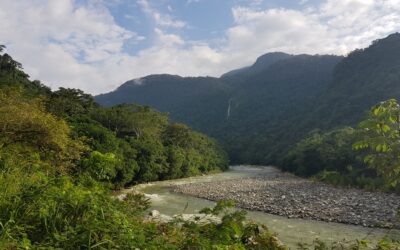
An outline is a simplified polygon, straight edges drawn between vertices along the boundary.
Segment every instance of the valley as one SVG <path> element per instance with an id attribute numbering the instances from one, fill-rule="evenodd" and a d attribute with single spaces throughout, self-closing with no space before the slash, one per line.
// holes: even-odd
<path id="1" fill-rule="evenodd" d="M 396 250 L 400 248 L 399 228 L 400 188 L 400 33 L 395 33 L 384 38 L 373 41 L 369 47 L 355 50 L 347 55 L 313 55 L 273 52 L 260 56 L 253 65 L 230 71 L 219 77 L 184 77 L 166 74 L 152 75 L 128 81 L 115 90 L 95 97 L 78 89 L 61 87 L 55 91 L 38 80 L 31 80 L 21 65 L 7 53 L 5 44 L 0 46 L 0 249 L 258 249 L 285 250 L 289 248 L 324 250 L 341 249 Z M 205 222 L 199 216 L 214 218 Z"/>
<path id="2" fill-rule="evenodd" d="M 211 207 L 215 204 L 212 200 L 217 200 L 223 198 L 232 198 L 236 200 L 239 207 L 246 210 L 248 219 L 254 221 L 265 224 L 270 229 L 278 234 L 278 238 L 293 249 L 296 249 L 297 243 L 301 242 L 310 244 L 317 238 L 328 243 L 332 243 L 338 241 L 351 241 L 357 239 L 364 239 L 370 242 L 375 242 L 386 235 L 390 236 L 397 237 L 398 231 L 379 228 L 371 228 L 340 223 L 316 221 L 317 218 L 298 218 L 301 216 L 289 216 L 285 214 L 290 208 L 278 201 L 271 203 L 270 201 L 262 204 L 269 206 L 276 206 L 275 214 L 281 215 L 272 215 L 273 211 L 263 212 L 244 203 L 249 200 L 262 202 L 258 197 L 252 197 L 253 192 L 249 192 L 244 187 L 243 180 L 256 180 L 263 176 L 268 178 L 274 178 L 280 172 L 274 168 L 268 167 L 242 166 L 233 166 L 230 170 L 223 173 L 215 174 L 211 175 L 143 184 L 134 187 L 123 191 L 123 193 L 136 192 L 143 192 L 151 201 L 151 210 L 155 209 L 164 215 L 171 216 L 178 214 L 196 214 L 204 207 Z M 347 193 L 344 199 L 352 198 L 357 199 L 357 197 Z M 304 190 L 297 190 L 305 194 L 310 194 L 313 190 Z M 323 213 L 324 211 L 313 210 L 312 213 L 317 217 L 319 212 Z M 348 211 L 341 211 L 342 216 L 349 215 Z M 257 184 L 252 182 L 251 189 L 257 188 Z M 379 199 L 380 194 L 377 193 L 372 196 Z M 331 201 L 327 200 L 328 206 L 332 205 Z M 277 190 L 270 190 L 277 195 L 282 195 L 274 192 Z M 331 208 L 325 207 L 325 210 L 330 211 Z M 288 197 L 287 201 L 293 199 Z M 205 188 L 209 192 L 204 192 Z M 247 189 L 251 188 L 247 185 Z M 282 211 L 278 212 L 280 208 Z"/>

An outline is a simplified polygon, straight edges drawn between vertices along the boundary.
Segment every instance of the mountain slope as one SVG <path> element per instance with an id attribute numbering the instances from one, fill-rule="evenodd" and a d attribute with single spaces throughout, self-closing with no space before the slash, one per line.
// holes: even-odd
<path id="1" fill-rule="evenodd" d="M 111 93 L 100 95 L 95 97 L 96 101 L 105 106 L 111 106 L 116 104 L 133 102 L 138 104 L 151 106 L 163 112 L 168 112 L 173 120 L 186 123 L 191 124 L 197 129 L 207 131 L 207 127 L 211 124 L 219 123 L 224 120 L 229 98 L 229 88 L 221 81 L 217 78 L 207 77 L 183 77 L 163 74 L 165 75 L 152 75 L 139 79 L 132 80 L 125 83 Z"/>
<path id="2" fill-rule="evenodd" d="M 400 34 L 393 34 L 386 38 L 375 41 L 370 47 L 352 52 L 346 57 L 323 55 L 290 55 L 283 53 L 270 53 L 262 56 L 251 66 L 229 72 L 218 78 L 186 78 L 166 76 L 149 76 L 150 79 L 157 77 L 157 83 L 135 86 L 131 89 L 124 87 L 128 82 L 114 92 L 96 97 L 101 104 L 114 104 L 122 102 L 133 102 L 153 106 L 163 111 L 170 112 L 173 118 L 188 123 L 195 128 L 207 133 L 221 141 L 229 152 L 233 162 L 262 163 L 276 163 L 295 143 L 303 138 L 311 131 L 315 129 L 327 130 L 336 127 L 355 124 L 363 117 L 363 112 L 376 103 L 391 98 L 400 98 Z"/>
<path id="3" fill-rule="evenodd" d="M 400 98 L 400 33 L 395 33 L 386 38 L 375 41 L 370 47 L 354 51 L 338 64 L 333 73 L 333 81 L 323 95 L 317 100 L 320 105 L 315 116 L 320 117 L 324 121 L 319 125 L 324 128 L 332 127 L 331 124 L 339 126 L 344 125 L 355 125 L 363 116 L 365 111 L 370 107 L 382 101 L 393 98 Z"/>
<path id="4" fill-rule="evenodd" d="M 304 131 L 295 130 L 288 134 L 285 129 L 293 123 L 298 123 L 313 104 L 314 100 L 325 91 L 332 79 L 331 73 L 336 65 L 342 58 L 337 56 L 320 56 L 298 55 L 276 62 L 263 71 L 246 77 L 245 82 L 233 91 L 231 117 L 224 127 L 226 136 L 221 137 L 218 133 L 212 135 L 223 140 L 234 162 L 272 163 L 276 151 L 282 151 L 281 142 L 286 145 L 294 143 L 304 135 Z"/>
<path id="5" fill-rule="evenodd" d="M 292 57 L 292 55 L 280 52 L 271 52 L 273 53 L 268 53 L 261 56 L 257 58 L 256 62 L 252 65 L 247 67 L 242 68 L 233 70 L 226 73 L 221 76 L 221 79 L 228 83 L 233 84 L 239 82 L 241 82 L 251 75 L 253 75 L 261 72 L 266 69 L 273 64 L 279 61 Z"/>

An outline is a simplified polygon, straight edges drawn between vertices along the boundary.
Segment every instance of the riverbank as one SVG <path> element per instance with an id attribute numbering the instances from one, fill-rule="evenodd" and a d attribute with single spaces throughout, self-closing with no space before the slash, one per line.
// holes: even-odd
<path id="1" fill-rule="evenodd" d="M 317 220 L 329 222 L 336 222 L 357 225 L 361 225 L 365 227 L 398 228 L 396 213 L 400 207 L 400 196 L 393 194 L 374 192 L 368 192 L 356 189 L 338 188 L 325 184 L 311 181 L 306 179 L 300 178 L 290 174 L 282 173 L 278 170 L 270 170 L 267 175 L 264 175 L 217 181 L 180 184 L 171 186 L 174 192 L 215 201 L 223 199 L 231 199 L 235 201 L 239 207 L 250 210 L 259 211 L 291 218 L 297 218 Z"/>
<path id="2" fill-rule="evenodd" d="M 316 238 L 330 244 L 334 242 L 349 242 L 362 239 L 374 244 L 384 237 L 395 237 L 400 233 L 396 230 L 378 228 L 369 228 L 355 225 L 314 220 L 297 218 L 289 218 L 264 212 L 247 210 L 247 218 L 252 221 L 266 225 L 270 231 L 277 233 L 279 239 L 292 249 L 297 249 L 297 243 L 303 243 L 312 244 Z M 216 203 L 213 201 L 188 195 L 173 192 L 171 187 L 182 184 L 206 182 L 218 182 L 224 180 L 230 180 L 274 174 L 277 170 L 270 167 L 248 166 L 231 166 L 229 171 L 205 176 L 190 177 L 182 179 L 154 182 L 146 184 L 142 184 L 134 186 L 119 193 L 139 192 L 144 194 L 151 202 L 151 206 L 148 211 L 157 210 L 162 214 L 172 217 L 178 214 L 198 214 L 201 209 L 207 207 L 214 207 Z"/>

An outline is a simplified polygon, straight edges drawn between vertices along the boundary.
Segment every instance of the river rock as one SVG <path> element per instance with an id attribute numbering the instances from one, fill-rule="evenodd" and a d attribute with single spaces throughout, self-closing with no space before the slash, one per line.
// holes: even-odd
<path id="1" fill-rule="evenodd" d="M 229 199 L 234 200 L 239 207 L 251 210 L 263 211 L 269 213 L 292 218 L 301 218 L 318 220 L 330 222 L 335 222 L 374 227 L 398 228 L 399 226 L 396 214 L 400 207 L 400 196 L 395 194 L 391 194 L 379 192 L 369 192 L 352 188 L 341 188 L 297 177 L 290 174 L 277 172 L 269 175 L 199 183 L 194 183 L 175 185 L 171 189 L 176 192 L 216 201 L 223 199 Z"/>
<path id="2" fill-rule="evenodd" d="M 157 210 L 153 210 L 148 214 L 152 217 L 159 217 L 160 216 L 160 212 Z"/>
<path id="3" fill-rule="evenodd" d="M 210 223 L 217 223 L 215 224 L 221 223 L 221 219 L 218 217 L 213 215 L 207 214 L 181 214 L 177 215 L 174 215 L 173 218 L 184 221 L 189 222 L 194 222 L 198 224 L 202 225 Z"/>

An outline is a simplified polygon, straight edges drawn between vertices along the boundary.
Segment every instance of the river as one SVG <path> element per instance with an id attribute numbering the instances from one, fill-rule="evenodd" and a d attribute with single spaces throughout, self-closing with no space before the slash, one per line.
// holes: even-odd
<path id="1" fill-rule="evenodd" d="M 374 242 L 388 234 L 392 234 L 393 230 L 373 228 L 336 223 L 331 223 L 311 220 L 297 219 L 290 219 L 282 216 L 278 216 L 256 211 L 247 211 L 249 220 L 265 224 L 272 231 L 277 233 L 280 240 L 291 248 L 295 248 L 296 244 L 300 242 L 305 243 L 310 243 L 317 238 L 327 242 L 342 241 L 346 241 L 358 239 L 365 239 L 369 241 Z M 160 213 L 168 215 L 197 213 L 201 208 L 214 206 L 215 202 L 172 192 L 170 186 L 175 185 L 199 182 L 206 182 L 264 175 L 276 170 L 271 167 L 234 166 L 228 171 L 221 173 L 204 176 L 186 178 L 182 179 L 156 182 L 136 186 L 132 189 L 145 193 L 151 200 L 151 210 L 158 210 Z"/>

